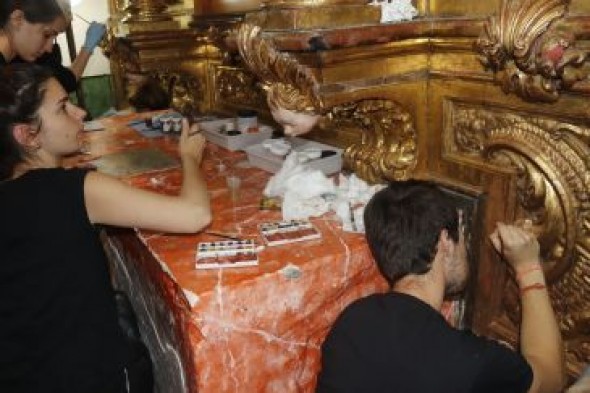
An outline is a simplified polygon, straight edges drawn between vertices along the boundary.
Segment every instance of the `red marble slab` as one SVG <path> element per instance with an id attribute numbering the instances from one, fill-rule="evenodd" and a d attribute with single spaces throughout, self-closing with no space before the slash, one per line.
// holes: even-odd
<path id="1" fill-rule="evenodd" d="M 182 334 L 183 350 L 191 353 L 186 358 L 193 363 L 186 366 L 192 391 L 203 393 L 241 392 L 313 392 L 320 365 L 320 346 L 335 318 L 348 304 L 358 298 L 388 288 L 374 265 L 362 235 L 345 233 L 331 214 L 311 221 L 322 234 L 322 239 L 265 248 L 259 253 L 259 267 L 195 270 L 195 247 L 198 242 L 221 240 L 214 236 L 202 233 L 193 235 L 174 235 L 140 230 L 131 235 L 137 238 L 134 253 L 154 258 L 133 257 L 139 260 L 150 279 L 155 281 L 181 326 L 174 327 Z M 203 165 L 212 201 L 213 217 L 210 230 L 235 233 L 241 238 L 262 241 L 258 229 L 259 223 L 280 220 L 281 212 L 260 210 L 261 191 L 271 175 L 261 170 L 247 167 L 245 153 L 233 152 L 208 144 Z M 107 129 L 86 134 L 91 154 L 78 160 L 86 160 L 131 148 L 156 147 L 176 155 L 176 138 L 172 136 L 145 139 L 125 125 L 137 115 L 104 120 Z M 130 184 L 173 195 L 179 191 L 181 178 L 179 168 L 133 176 L 126 179 Z M 238 202 L 232 201 L 224 178 L 230 173 L 242 178 Z M 191 291 L 192 305 L 183 295 Z M 122 241 L 124 249 L 129 242 Z"/>

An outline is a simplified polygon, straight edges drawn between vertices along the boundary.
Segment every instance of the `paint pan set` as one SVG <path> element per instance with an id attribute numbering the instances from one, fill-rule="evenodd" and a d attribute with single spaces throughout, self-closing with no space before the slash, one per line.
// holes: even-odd
<path id="1" fill-rule="evenodd" d="M 258 253 L 264 248 L 260 245 L 257 245 L 255 240 L 224 240 L 226 241 L 204 242 L 200 242 L 197 246 L 195 267 L 198 269 L 211 269 L 232 267 L 240 267 L 257 266 L 259 262 Z M 260 224 L 258 228 L 262 238 L 267 246 L 276 246 L 321 238 L 321 234 L 308 220 L 292 220 L 290 221 L 281 221 L 264 223 Z"/>

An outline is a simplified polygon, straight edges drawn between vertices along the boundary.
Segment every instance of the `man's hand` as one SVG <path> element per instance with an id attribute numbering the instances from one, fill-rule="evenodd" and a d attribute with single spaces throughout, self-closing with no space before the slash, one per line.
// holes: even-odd
<path id="1" fill-rule="evenodd" d="M 539 254 L 540 247 L 538 242 L 533 234 L 526 230 L 513 225 L 509 225 L 502 223 L 497 223 L 496 230 L 489 236 L 495 248 L 517 272 L 521 270 L 540 263 Z"/>

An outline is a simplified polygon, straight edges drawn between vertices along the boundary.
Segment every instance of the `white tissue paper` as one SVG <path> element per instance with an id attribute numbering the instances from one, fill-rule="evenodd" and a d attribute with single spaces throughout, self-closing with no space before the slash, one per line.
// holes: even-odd
<path id="1" fill-rule="evenodd" d="M 310 217 L 318 217 L 330 211 L 330 203 L 320 196 L 306 199 L 302 199 L 296 192 L 288 191 L 284 196 L 282 202 L 282 212 L 283 220 L 295 220 L 306 219 Z"/>
<path id="2" fill-rule="evenodd" d="M 381 6 L 381 23 L 397 22 L 405 20 L 410 20 L 419 14 L 412 4 L 410 0 L 373 0 L 368 4 Z"/>
<path id="3" fill-rule="evenodd" d="M 268 197 L 282 197 L 282 214 L 284 220 L 301 219 L 320 216 L 332 210 L 340 220 L 345 231 L 356 232 L 364 232 L 364 224 L 363 219 L 364 207 L 374 193 L 381 189 L 385 185 L 377 185 L 371 186 L 354 174 L 347 176 L 340 174 L 338 178 L 338 186 L 334 184 L 334 179 L 326 177 L 321 171 L 311 169 L 301 162 L 300 153 L 293 151 L 286 158 L 280 170 L 270 179 L 265 188 L 264 195 Z M 332 198 L 325 198 L 326 195 L 332 195 Z"/>
<path id="4" fill-rule="evenodd" d="M 293 152 L 287 156 L 280 169 L 276 174 L 271 177 L 264 190 L 263 193 L 266 197 L 282 197 L 286 191 L 286 182 L 289 177 L 303 171 L 304 167 L 299 164 L 298 158 L 296 152 Z"/>
<path id="5" fill-rule="evenodd" d="M 375 193 L 384 187 L 384 185 L 376 185 L 370 186 L 363 180 L 353 174 L 348 177 L 340 173 L 337 190 L 337 197 L 333 205 L 333 209 L 340 220 L 344 231 L 355 232 L 364 232 L 364 207 Z"/>
<path id="6" fill-rule="evenodd" d="M 264 190 L 264 195 L 268 197 L 282 197 L 282 211 L 284 220 L 299 219 L 304 219 L 314 216 L 321 216 L 330 210 L 330 203 L 321 196 L 327 194 L 333 194 L 335 191 L 333 180 L 329 179 L 320 170 L 313 170 L 301 163 L 301 158 L 299 152 L 291 152 L 286 158 L 281 168 L 275 175 L 271 177 Z"/>

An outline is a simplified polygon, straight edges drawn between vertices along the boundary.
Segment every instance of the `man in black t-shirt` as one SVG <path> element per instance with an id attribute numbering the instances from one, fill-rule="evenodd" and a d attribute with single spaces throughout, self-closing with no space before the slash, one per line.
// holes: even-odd
<path id="1" fill-rule="evenodd" d="M 406 393 L 559 392 L 563 385 L 563 354 L 560 334 L 550 302 L 539 257 L 539 245 L 534 236 L 524 229 L 499 223 L 491 238 L 493 244 L 515 271 L 520 290 L 522 307 L 521 354 L 496 342 L 450 326 L 440 313 L 444 297 L 463 291 L 468 275 L 468 269 L 461 211 L 457 212 L 448 196 L 431 182 L 411 180 L 393 183 L 373 196 L 365 211 L 366 237 L 377 266 L 392 288 L 390 292 L 368 296 L 349 305 L 338 318 L 322 347 L 322 369 L 317 380 L 317 392 Z"/>

